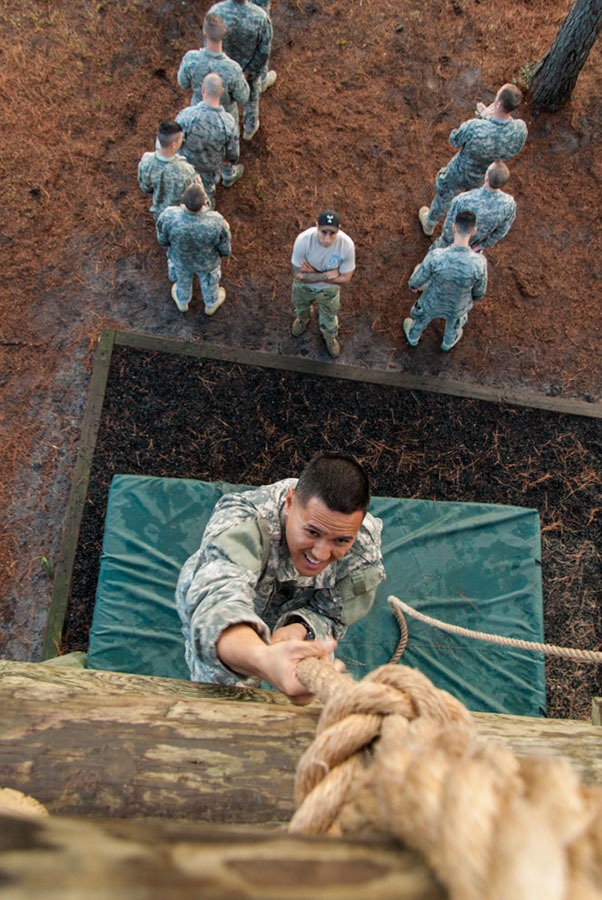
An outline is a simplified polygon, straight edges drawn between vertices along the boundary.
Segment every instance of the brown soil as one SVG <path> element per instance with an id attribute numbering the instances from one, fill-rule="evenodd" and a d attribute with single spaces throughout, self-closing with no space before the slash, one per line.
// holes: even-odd
<path id="1" fill-rule="evenodd" d="M 446 357 L 438 352 L 439 334 L 431 327 L 416 350 L 408 348 L 399 325 L 411 302 L 406 280 L 429 246 L 416 220 L 416 209 L 431 198 L 435 171 L 450 158 L 449 132 L 472 113 L 476 99 L 490 100 L 497 86 L 545 52 L 571 4 L 570 0 L 377 0 L 277 0 L 273 1 L 275 86 L 262 100 L 261 129 L 252 143 L 241 147 L 246 176 L 232 189 L 218 192 L 218 206 L 232 226 L 234 256 L 224 271 L 229 300 L 213 319 L 204 317 L 198 293 L 188 314 L 182 317 L 169 298 L 164 251 L 156 244 L 148 200 L 137 190 L 136 167 L 142 152 L 153 147 L 157 122 L 176 113 L 189 99 L 176 85 L 176 72 L 183 53 L 197 45 L 207 4 L 152 0 L 85 2 L 66 0 L 8 0 L 4 13 L 0 87 L 8 110 L 0 156 L 3 268 L 0 385 L 4 434 L 0 473 L 2 580 L 0 654 L 15 659 L 37 659 L 52 586 L 48 572 L 56 558 L 99 327 L 112 326 L 176 338 L 325 358 L 316 329 L 297 341 L 290 334 L 290 253 L 295 235 L 312 222 L 321 207 L 335 206 L 357 247 L 358 271 L 342 296 L 342 362 L 600 401 L 600 311 L 596 295 L 602 256 L 595 222 L 600 199 L 600 45 L 593 48 L 570 104 L 561 113 L 536 119 L 524 108 L 530 135 L 525 151 L 512 163 L 510 188 L 520 207 L 512 233 L 489 254 L 490 286 L 484 302 L 472 313 L 463 341 Z"/>

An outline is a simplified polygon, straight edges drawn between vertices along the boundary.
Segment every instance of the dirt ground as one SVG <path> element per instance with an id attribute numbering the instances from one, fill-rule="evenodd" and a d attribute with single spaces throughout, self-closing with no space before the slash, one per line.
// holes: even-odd
<path id="1" fill-rule="evenodd" d="M 184 317 L 169 298 L 164 251 L 156 244 L 148 200 L 137 189 L 136 166 L 143 151 L 153 148 L 156 125 L 186 105 L 189 97 L 177 87 L 176 74 L 183 53 L 199 44 L 201 20 L 209 4 L 169 0 L 6 0 L 0 56 L 0 86 L 6 114 L 0 158 L 2 276 L 0 343 L 0 393 L 3 441 L 0 463 L 1 545 L 0 655 L 17 659 L 38 658 L 96 342 L 100 327 L 115 327 L 174 338 L 325 358 L 317 329 L 296 340 L 290 334 L 290 253 L 296 233 L 313 222 L 320 207 L 335 206 L 357 247 L 358 271 L 343 295 L 341 322 L 342 362 L 601 402 L 599 285 L 600 270 L 600 43 L 591 52 L 570 104 L 560 113 L 534 119 L 527 105 L 521 112 L 530 129 L 526 148 L 511 164 L 510 190 L 518 200 L 518 218 L 509 236 L 488 254 L 490 283 L 485 301 L 472 313 L 462 343 L 445 357 L 438 350 L 441 335 L 432 327 L 415 350 L 410 350 L 400 328 L 411 301 L 406 280 L 429 246 L 415 218 L 419 206 L 430 201 L 435 173 L 450 158 L 449 132 L 473 113 L 476 99 L 491 100 L 497 87 L 545 52 L 572 3 L 568 0 L 353 0 L 273 0 L 275 86 L 262 98 L 261 129 L 252 143 L 241 146 L 246 176 L 230 190 L 218 189 L 218 207 L 231 223 L 234 255 L 224 271 L 228 300 L 213 319 L 204 316 L 198 292 Z"/>

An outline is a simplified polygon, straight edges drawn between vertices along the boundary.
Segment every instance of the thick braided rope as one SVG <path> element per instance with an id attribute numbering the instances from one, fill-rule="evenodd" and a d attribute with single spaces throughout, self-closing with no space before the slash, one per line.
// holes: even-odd
<path id="1" fill-rule="evenodd" d="M 423 674 L 403 666 L 382 666 L 357 684 L 321 660 L 307 659 L 298 664 L 297 673 L 302 682 L 326 704 L 314 742 L 299 762 L 296 781 L 296 812 L 288 828 L 292 833 L 333 834 L 370 827 L 394 835 L 422 853 L 454 900 L 593 900 L 602 896 L 602 788 L 583 786 L 566 761 L 549 757 L 529 757 L 519 760 L 508 747 L 477 740 L 471 714 L 447 692 L 436 689 Z"/>
<path id="2" fill-rule="evenodd" d="M 406 723 L 422 714 L 441 723 L 448 721 L 459 721 L 469 728 L 473 727 L 470 715 L 458 701 L 446 692 L 435 689 L 426 677 L 417 671 L 406 667 L 380 667 L 357 684 L 349 675 L 338 672 L 318 659 L 309 658 L 299 663 L 297 670 L 298 677 L 325 705 L 318 727 L 315 742 L 302 757 L 297 769 L 295 798 L 298 808 L 290 825 L 292 832 L 328 833 L 353 790 L 354 780 L 360 779 L 366 762 L 365 752 L 379 736 L 383 717 L 395 714 Z M 392 672 L 394 683 L 389 683 Z"/>
<path id="3" fill-rule="evenodd" d="M 46 808 L 34 798 L 15 789 L 9 788 L 0 788 L 0 815 L 5 815 L 29 817 L 48 816 L 49 814 Z"/>
<path id="4" fill-rule="evenodd" d="M 406 603 L 393 595 L 389 595 L 388 602 L 400 626 L 401 636 L 397 649 L 390 662 L 397 663 L 406 647 L 408 639 L 407 625 L 405 621 L 403 612 L 427 624 L 444 631 L 474 639 L 535 652 L 540 652 L 546 655 L 579 660 L 586 663 L 602 664 L 602 652 L 560 647 L 554 645 L 504 637 L 499 635 L 472 630 L 433 618 L 414 609 Z"/>

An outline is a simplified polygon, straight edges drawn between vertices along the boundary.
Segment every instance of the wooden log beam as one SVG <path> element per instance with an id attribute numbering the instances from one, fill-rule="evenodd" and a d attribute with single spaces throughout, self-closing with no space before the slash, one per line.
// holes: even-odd
<path id="1" fill-rule="evenodd" d="M 316 707 L 296 708 L 274 692 L 248 691 L 117 673 L 80 671 L 40 664 L 0 662 L 0 706 L 3 726 L 0 732 L 0 787 L 11 787 L 33 796 L 54 814 L 106 817 L 167 817 L 209 822 L 264 825 L 288 822 L 293 813 L 293 781 L 298 759 L 313 739 L 320 710 Z M 568 757 L 587 783 L 602 782 L 602 756 L 599 751 L 599 729 L 584 722 L 475 714 L 479 735 L 506 743 L 519 754 L 548 752 Z M 268 699 L 273 702 L 241 702 L 248 694 L 248 700 Z"/>
<path id="2" fill-rule="evenodd" d="M 314 737 L 318 711 L 308 712 L 288 704 L 229 701 L 232 689 L 114 673 L 78 671 L 37 664 L 2 664 L 0 668 L 0 708 L 4 717 L 0 737 L 0 786 L 14 788 L 36 797 L 52 814 L 131 817 L 154 816 L 223 823 L 270 824 L 286 822 L 293 813 L 293 780 L 298 758 Z"/>
<path id="3" fill-rule="evenodd" d="M 395 900 L 443 900 L 447 896 L 419 856 L 388 839 L 323 839 L 295 838 L 284 833 L 184 823 L 129 820 L 23 819 L 0 817 L 0 882 L 8 897 L 88 897 L 118 900 L 195 897 L 245 900 L 293 898 L 307 900 L 328 896 L 329 900 Z"/>

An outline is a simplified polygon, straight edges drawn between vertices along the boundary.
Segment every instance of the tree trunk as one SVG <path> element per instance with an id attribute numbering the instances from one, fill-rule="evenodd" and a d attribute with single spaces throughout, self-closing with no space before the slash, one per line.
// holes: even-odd
<path id="1" fill-rule="evenodd" d="M 120 818 L 156 817 L 228 824 L 271 825 L 288 823 L 294 811 L 294 776 L 300 756 L 314 738 L 320 707 L 298 708 L 286 703 L 243 702 L 226 698 L 246 694 L 244 690 L 119 673 L 78 671 L 39 664 L 0 661 L 0 787 L 14 788 L 34 797 L 52 814 Z M 585 781 L 602 783 L 601 730 L 584 722 L 474 714 L 478 735 L 507 743 L 519 755 L 545 751 L 568 757 Z M 252 697 L 271 692 L 249 692 Z"/>
<path id="2" fill-rule="evenodd" d="M 0 892 L 8 898 L 93 898 L 97 900 L 177 900 L 200 898 L 207 900 L 263 900 L 289 897 L 302 900 L 324 897 L 352 900 L 443 900 L 447 896 L 418 854 L 388 839 L 314 839 L 294 837 L 281 832 L 183 823 L 131 820 L 81 820 L 53 817 L 34 819 L 0 818 Z"/>
<path id="3" fill-rule="evenodd" d="M 19 790 L 39 800 L 53 814 L 104 817 L 166 817 L 218 823 L 277 824 L 288 822 L 293 813 L 294 776 L 299 757 L 314 738 L 319 712 L 276 703 L 228 701 L 232 689 L 215 686 L 117 673 L 78 671 L 45 665 L 0 662 L 0 705 L 2 724 L 0 731 L 0 786 Z"/>
<path id="4" fill-rule="evenodd" d="M 558 33 L 550 49 L 537 68 L 532 80 L 531 87 L 535 110 L 554 112 L 559 110 L 570 99 L 579 74 L 598 35 L 602 22 L 602 0 L 576 0 Z"/>

